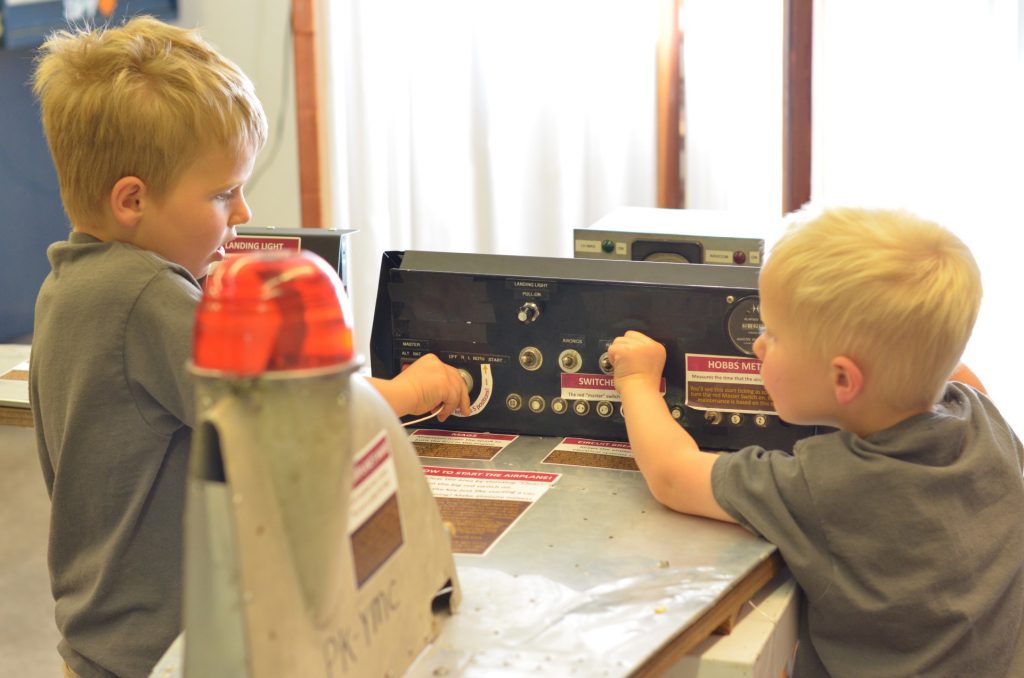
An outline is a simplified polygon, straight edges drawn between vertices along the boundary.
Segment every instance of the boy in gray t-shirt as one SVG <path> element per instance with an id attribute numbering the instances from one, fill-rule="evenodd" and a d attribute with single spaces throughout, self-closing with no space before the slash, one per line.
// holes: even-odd
<path id="1" fill-rule="evenodd" d="M 840 430 L 802 440 L 789 451 L 753 447 L 723 455 L 701 452 L 687 432 L 676 424 L 658 390 L 666 356 L 662 345 L 635 331 L 616 339 L 610 349 L 633 452 L 654 496 L 674 510 L 739 523 L 777 545 L 804 594 L 795 676 L 1024 676 L 1024 448 L 990 400 L 975 388 L 949 380 L 970 335 L 981 301 L 980 273 L 967 247 L 944 228 L 901 211 L 841 208 L 799 212 L 770 254 L 759 278 L 763 332 L 754 345 L 764 384 L 781 419 L 792 423 L 828 425 Z"/>
<path id="2" fill-rule="evenodd" d="M 249 79 L 194 32 L 141 16 L 118 27 L 57 32 L 42 46 L 34 85 L 72 234 L 47 250 L 52 268 L 37 298 L 30 377 L 30 392 L 40 461 L 51 502 L 48 562 L 66 673 L 84 678 L 144 678 L 181 629 L 183 519 L 188 449 L 195 417 L 187 365 L 199 283 L 250 214 L 243 190 L 268 133 L 265 115 Z M 455 369 L 427 354 L 393 380 L 371 380 L 398 415 L 436 409 L 442 420 L 456 409 L 469 410 L 467 388 Z"/>

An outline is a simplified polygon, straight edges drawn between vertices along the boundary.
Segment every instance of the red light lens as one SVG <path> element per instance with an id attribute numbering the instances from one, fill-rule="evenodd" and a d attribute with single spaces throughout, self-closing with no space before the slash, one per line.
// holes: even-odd
<path id="1" fill-rule="evenodd" d="M 353 356 L 352 334 L 348 320 L 347 300 L 339 278 L 323 259 L 305 252 L 294 254 L 247 254 L 228 257 L 209 275 L 197 313 L 193 339 L 193 362 L 197 367 L 244 376 L 254 376 L 265 372 L 308 369 L 349 363 Z"/>

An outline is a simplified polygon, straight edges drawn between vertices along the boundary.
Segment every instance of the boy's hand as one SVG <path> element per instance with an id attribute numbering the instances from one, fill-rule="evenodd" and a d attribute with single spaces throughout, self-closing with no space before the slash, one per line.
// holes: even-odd
<path id="1" fill-rule="evenodd" d="M 456 369 L 444 363 L 433 354 L 426 354 L 411 364 L 389 382 L 374 380 L 378 389 L 399 416 L 430 413 L 439 406 L 443 407 L 438 415 L 438 420 L 443 421 L 455 411 L 468 413 L 470 406 L 467 388 L 465 383 Z"/>
<path id="2" fill-rule="evenodd" d="M 666 358 L 666 351 L 663 345 L 637 331 L 627 331 L 624 335 L 616 338 L 609 347 L 609 357 L 614 368 L 615 385 L 620 394 L 633 386 L 653 388 L 656 392 L 660 390 L 661 380 Z"/>

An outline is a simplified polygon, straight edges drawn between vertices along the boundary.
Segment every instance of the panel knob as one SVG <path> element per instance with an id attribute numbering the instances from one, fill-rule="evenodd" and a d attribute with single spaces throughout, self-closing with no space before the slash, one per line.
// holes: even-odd
<path id="1" fill-rule="evenodd" d="M 519 309 L 517 315 L 518 320 L 526 324 L 532 323 L 538 319 L 541 313 L 540 307 L 534 302 L 525 302 Z"/>

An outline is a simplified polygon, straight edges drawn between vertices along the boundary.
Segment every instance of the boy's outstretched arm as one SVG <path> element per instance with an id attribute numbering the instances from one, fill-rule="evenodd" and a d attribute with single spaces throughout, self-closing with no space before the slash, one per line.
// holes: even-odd
<path id="1" fill-rule="evenodd" d="M 456 410 L 466 413 L 471 409 L 466 385 L 456 369 L 444 363 L 433 354 L 426 354 L 418 359 L 392 379 L 385 379 L 370 377 L 369 381 L 385 399 L 398 416 L 431 412 L 439 406 L 442 408 L 438 415 L 438 420 L 443 421 Z"/>
<path id="2" fill-rule="evenodd" d="M 711 485 L 711 469 L 718 455 L 701 451 L 693 438 L 674 420 L 660 391 L 660 385 L 666 354 L 663 345 L 638 332 L 628 331 L 609 346 L 609 356 L 614 367 L 615 385 L 621 396 L 628 437 L 636 461 L 654 497 L 660 502 L 677 511 L 732 522 L 736 521 L 725 512 L 713 497 Z"/>

